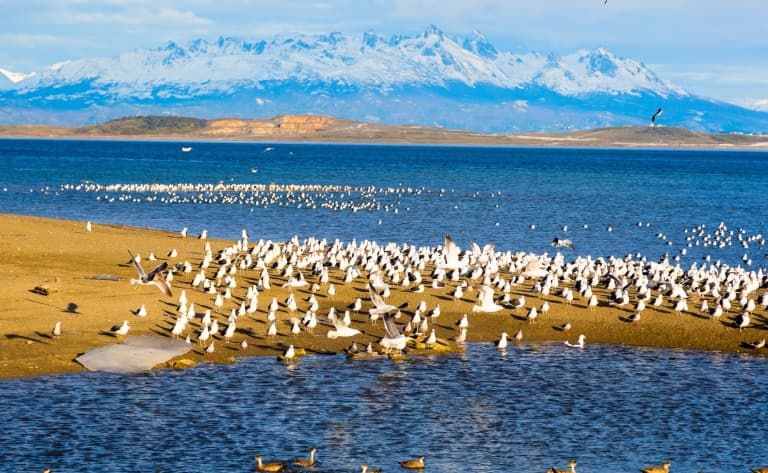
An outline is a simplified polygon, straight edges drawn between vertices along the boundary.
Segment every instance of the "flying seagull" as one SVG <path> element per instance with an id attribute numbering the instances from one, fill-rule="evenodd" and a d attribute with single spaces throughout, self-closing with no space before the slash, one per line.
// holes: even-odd
<path id="1" fill-rule="evenodd" d="M 145 285 L 154 284 L 167 296 L 171 296 L 172 294 L 168 285 L 163 276 L 163 274 L 167 267 L 167 262 L 164 262 L 157 266 L 148 273 L 147 274 L 129 248 L 128 252 L 131 256 L 131 260 L 137 271 L 140 279 L 131 278 L 129 282 L 133 285 Z"/>
<path id="2" fill-rule="evenodd" d="M 554 247 L 567 247 L 574 251 L 575 247 L 570 239 L 563 239 L 556 237 L 552 241 L 551 245 Z"/>
<path id="3" fill-rule="evenodd" d="M 662 113 L 663 112 L 661 107 L 659 107 L 657 111 L 652 115 L 651 119 L 651 123 L 654 124 L 657 117 L 661 115 Z"/>

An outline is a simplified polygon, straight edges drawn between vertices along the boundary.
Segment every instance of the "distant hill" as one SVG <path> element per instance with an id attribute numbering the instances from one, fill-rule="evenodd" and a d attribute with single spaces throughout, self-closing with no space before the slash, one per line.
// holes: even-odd
<path id="1" fill-rule="evenodd" d="M 601 47 L 562 55 L 533 52 L 518 54 L 499 50 L 477 31 L 467 36 L 451 35 L 432 25 L 414 37 L 399 35 L 384 37 L 372 31 L 358 36 L 340 33 L 279 35 L 268 39 L 220 38 L 212 42 L 200 39 L 184 44 L 169 43 L 152 49 L 137 49 L 109 58 L 85 58 L 62 63 L 26 75 L 0 70 L 0 119 L 6 124 L 40 124 L 64 126 L 93 125 L 123 116 L 175 115 L 205 118 L 271 116 L 280 114 L 342 116 L 358 121 L 386 125 L 409 124 L 487 133 L 554 132 L 621 126 L 645 126 L 659 106 L 665 109 L 657 124 L 707 132 L 768 132 L 768 112 L 748 109 L 692 94 L 662 78 L 639 60 L 619 56 Z"/>
<path id="2" fill-rule="evenodd" d="M 768 136 L 731 133 L 701 133 L 680 127 L 644 126 L 616 127 L 557 133 L 479 133 L 435 127 L 427 127 L 408 125 L 384 125 L 319 115 L 283 115 L 267 119 L 239 119 L 231 118 L 206 120 L 197 118 L 164 116 L 129 117 L 112 120 L 100 125 L 69 128 L 44 126 L 0 126 L 0 136 L 57 137 L 133 139 L 172 139 L 188 142 L 198 140 L 232 140 L 274 142 L 286 141 L 311 142 L 400 143 L 530 146 L 629 147 L 705 148 L 714 149 L 732 148 L 768 150 Z"/>
<path id="3" fill-rule="evenodd" d="M 140 116 L 138 117 L 125 117 L 112 120 L 100 125 L 78 127 L 72 130 L 73 134 L 92 135 L 173 135 L 193 133 L 204 129 L 210 121 L 202 119 L 185 117 L 163 116 Z"/>

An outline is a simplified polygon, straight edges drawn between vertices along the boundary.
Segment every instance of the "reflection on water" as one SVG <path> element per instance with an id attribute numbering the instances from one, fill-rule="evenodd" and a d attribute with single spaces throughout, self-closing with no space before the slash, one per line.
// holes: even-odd
<path id="1" fill-rule="evenodd" d="M 356 472 L 362 462 L 396 472 L 398 460 L 425 454 L 428 472 L 542 472 L 552 466 L 565 467 L 570 458 L 578 459 L 580 471 L 631 471 L 669 459 L 675 471 L 738 472 L 767 462 L 768 438 L 765 420 L 767 402 L 768 360 L 737 355 L 590 345 L 582 351 L 555 344 L 513 346 L 505 354 L 486 344 L 469 346 L 465 354 L 419 358 L 397 363 L 386 360 L 350 360 L 336 356 L 307 357 L 290 367 L 270 359 L 244 359 L 233 365 L 204 365 L 188 371 L 161 371 L 129 376 L 93 373 L 0 381 L 0 404 L 5 407 L 4 435 L 0 439 L 0 462 L 6 471 L 36 471 L 47 465 L 58 471 L 253 471 L 256 453 L 270 460 L 306 457 L 310 447 L 317 447 L 320 466 L 314 472 Z"/>

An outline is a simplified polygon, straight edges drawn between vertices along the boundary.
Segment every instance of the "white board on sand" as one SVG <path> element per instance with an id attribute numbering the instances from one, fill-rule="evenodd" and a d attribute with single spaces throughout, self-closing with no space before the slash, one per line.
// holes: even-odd
<path id="1" fill-rule="evenodd" d="M 148 370 L 157 365 L 189 351 L 192 347 L 184 341 L 173 340 L 165 337 L 149 336 L 133 336 L 120 343 L 97 348 L 84 353 L 75 359 L 87 369 L 93 371 L 103 371 L 117 373 L 130 373 Z"/>

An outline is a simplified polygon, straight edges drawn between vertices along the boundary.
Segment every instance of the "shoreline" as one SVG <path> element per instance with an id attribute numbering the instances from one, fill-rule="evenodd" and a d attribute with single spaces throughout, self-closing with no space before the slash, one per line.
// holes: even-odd
<path id="1" fill-rule="evenodd" d="M 313 293 L 309 285 L 295 288 L 282 287 L 289 279 L 267 264 L 271 287 L 260 292 L 256 312 L 238 318 L 236 333 L 228 344 L 222 338 L 228 315 L 244 301 L 247 288 L 259 283 L 260 269 L 238 269 L 234 277 L 238 282 L 220 308 L 214 304 L 215 295 L 192 286 L 192 278 L 199 272 L 206 241 L 215 254 L 238 243 L 227 240 L 203 240 L 173 232 L 92 222 L 92 231 L 87 231 L 85 222 L 0 213 L 0 281 L 4 288 L 0 305 L 0 379 L 85 371 L 73 358 L 88 350 L 121 341 L 108 331 L 126 319 L 132 327 L 129 335 L 169 336 L 176 316 L 182 289 L 201 315 L 208 308 L 221 328 L 213 355 L 207 355 L 196 339 L 201 327 L 200 317 L 190 321 L 184 335 L 191 334 L 191 352 L 175 359 L 230 363 L 243 356 L 279 356 L 289 344 L 310 354 L 342 353 L 354 341 L 362 349 L 370 341 L 379 352 L 378 341 L 384 333 L 381 321 L 372 326 L 367 314 L 372 305 L 366 287 L 369 272 L 361 268 L 362 275 L 349 284 L 344 284 L 345 270 L 328 265 L 328 283 L 320 283 L 311 266 L 300 269 L 310 284 L 317 282 L 318 324 L 313 333 L 290 334 L 290 317 L 302 317 L 311 303 L 307 300 Z M 446 278 L 447 287 L 432 289 L 429 263 L 421 272 L 425 289 L 419 294 L 386 278 L 392 290 L 386 302 L 403 307 L 400 324 L 410 320 L 422 299 L 429 310 L 440 304 L 442 314 L 430 324 L 439 339 L 447 340 L 458 334 L 455 324 L 465 312 L 469 317 L 468 342 L 493 343 L 504 330 L 511 336 L 522 329 L 523 342 L 574 342 L 580 333 L 587 336 L 587 348 L 594 343 L 765 355 L 764 349 L 756 349 L 748 345 L 767 335 L 768 313 L 759 304 L 752 314 L 752 325 L 740 331 L 734 324 L 740 311 L 734 308 L 717 321 L 698 311 L 702 298 L 714 303 L 710 296 L 689 295 L 689 310 L 677 315 L 668 299 L 659 307 L 646 307 L 638 324 L 629 322 L 636 294 L 630 289 L 633 303 L 620 307 L 608 305 L 610 291 L 603 280 L 593 288 L 600 305 L 590 309 L 578 294 L 570 304 L 558 294 L 563 287 L 573 288 L 573 282 L 564 282 L 547 296 L 534 292 L 535 277 L 509 288 L 508 294 L 513 300 L 523 295 L 526 300 L 525 309 L 504 308 L 494 313 L 472 313 L 478 290 L 468 289 L 458 301 L 451 294 L 459 283 Z M 167 260 L 169 267 L 188 262 L 193 271 L 175 273 L 171 284 L 173 296 L 165 296 L 153 286 L 131 286 L 129 280 L 137 275 L 129 259 L 128 249 L 142 256 L 145 270 Z M 332 328 L 325 318 L 331 305 L 341 314 L 359 297 L 363 305 L 359 312 L 350 311 L 354 326 L 362 332 L 355 337 L 331 339 L 325 335 Z M 278 334 L 274 337 L 266 337 L 268 304 L 274 296 L 281 304 L 276 313 Z M 530 307 L 539 307 L 546 300 L 551 309 L 531 323 L 525 317 Z M 290 293 L 294 293 L 298 308 L 292 313 L 283 303 Z M 62 335 L 55 340 L 50 331 L 58 320 L 62 321 Z M 205 272 L 211 280 L 220 266 L 214 261 Z M 259 243 L 259 235 L 250 235 L 249 248 Z M 499 277 L 509 280 L 515 275 L 502 269 Z M 338 292 L 333 296 L 327 295 L 328 284 L 333 284 Z M 478 288 L 481 282 L 462 277 L 472 287 Z M 147 309 L 147 316 L 135 315 L 142 304 Z M 568 321 L 573 327 L 565 333 L 560 326 Z M 565 252 L 566 264 L 578 255 Z M 47 296 L 34 289 L 43 287 L 50 291 Z M 243 351 L 239 345 L 244 338 L 249 346 Z M 158 261 L 146 261 L 151 251 Z M 495 297 L 504 294 L 500 289 L 494 289 Z M 223 280 L 216 293 L 225 291 Z M 286 242 L 275 242 L 284 251 Z M 766 290 L 760 287 L 753 297 Z"/>
<path id="2" fill-rule="evenodd" d="M 298 115 L 283 115 L 267 119 L 206 119 L 206 126 L 198 130 L 186 131 L 160 126 L 145 128 L 144 117 L 134 117 L 113 120 L 100 125 L 81 127 L 59 127 L 43 125 L 0 125 L 0 139 L 41 139 L 170 141 L 188 144 L 209 142 L 268 143 L 437 145 L 575 148 L 670 149 L 768 151 L 768 135 L 729 133 L 715 133 L 699 132 L 675 126 L 621 126 L 561 132 L 506 132 L 488 133 L 414 125 L 391 125 L 363 122 L 328 116 Z"/>

